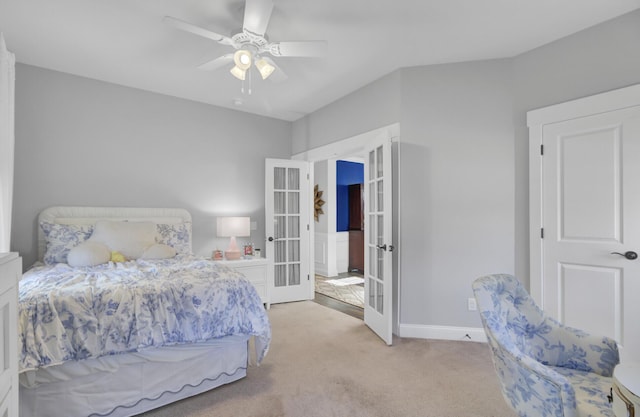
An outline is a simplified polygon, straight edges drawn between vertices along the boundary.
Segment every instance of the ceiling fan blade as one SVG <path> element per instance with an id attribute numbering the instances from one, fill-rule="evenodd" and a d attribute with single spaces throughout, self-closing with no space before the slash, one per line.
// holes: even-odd
<path id="1" fill-rule="evenodd" d="M 326 56 L 328 49 L 327 41 L 289 41 L 287 42 L 275 42 L 268 45 L 268 50 L 273 56 L 290 57 L 322 57 Z"/>
<path id="2" fill-rule="evenodd" d="M 166 16 L 162 19 L 165 23 L 175 27 L 176 28 L 187 32 L 213 40 L 225 45 L 234 46 L 234 43 L 232 39 L 228 37 L 192 24 L 179 19 L 168 16 Z"/>
<path id="3" fill-rule="evenodd" d="M 288 77 L 284 71 L 271 59 L 269 57 L 265 57 L 263 56 L 262 58 L 275 68 L 274 72 L 269 76 L 268 80 L 272 81 L 273 82 L 278 83 L 286 81 Z"/>
<path id="4" fill-rule="evenodd" d="M 234 54 L 230 53 L 204 63 L 199 66 L 198 65 L 198 69 L 203 70 L 207 70 L 209 71 L 218 69 L 224 66 L 232 63 L 233 61 Z"/>
<path id="5" fill-rule="evenodd" d="M 247 31 L 255 35 L 264 36 L 268 25 L 273 8 L 273 0 L 246 0 L 243 25 L 243 30 Z"/>

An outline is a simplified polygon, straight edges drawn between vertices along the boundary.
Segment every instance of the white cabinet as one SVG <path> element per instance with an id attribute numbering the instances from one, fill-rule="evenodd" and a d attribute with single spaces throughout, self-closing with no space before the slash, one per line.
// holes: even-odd
<path id="1" fill-rule="evenodd" d="M 261 298 L 267 309 L 270 309 L 269 283 L 268 278 L 270 271 L 270 263 L 268 259 L 262 258 L 254 258 L 250 259 L 228 260 L 216 261 L 219 263 L 236 269 L 240 272 L 253 284 Z"/>
<path id="2" fill-rule="evenodd" d="M 1 253 L 0 258 L 0 417 L 18 417 L 18 356 L 17 349 L 18 345 L 17 322 L 17 289 L 22 269 L 22 261 L 17 253 Z"/>

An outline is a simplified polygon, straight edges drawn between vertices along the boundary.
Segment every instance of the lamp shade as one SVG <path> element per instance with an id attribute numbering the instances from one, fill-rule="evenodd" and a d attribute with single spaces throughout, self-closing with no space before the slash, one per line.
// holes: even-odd
<path id="1" fill-rule="evenodd" d="M 236 242 L 236 237 L 243 237 L 250 236 L 250 217 L 217 217 L 217 237 L 230 237 L 230 241 L 229 246 L 225 252 L 225 258 L 229 260 L 236 260 L 240 258 L 241 254 Z"/>
<path id="2" fill-rule="evenodd" d="M 245 237 L 250 236 L 250 217 L 217 217 L 217 237 Z"/>

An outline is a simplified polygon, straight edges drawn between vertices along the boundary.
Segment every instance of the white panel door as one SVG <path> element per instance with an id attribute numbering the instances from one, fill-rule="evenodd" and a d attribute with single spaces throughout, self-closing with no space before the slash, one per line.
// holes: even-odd
<path id="1" fill-rule="evenodd" d="M 393 289 L 392 281 L 393 261 L 392 252 L 394 248 L 392 244 L 392 185 L 391 140 L 386 138 L 372 143 L 366 148 L 365 167 L 365 250 L 365 293 L 364 322 L 388 345 L 392 345 L 392 326 L 393 316 L 392 311 Z"/>
<path id="2" fill-rule="evenodd" d="M 618 341 L 623 360 L 640 360 L 640 326 L 636 323 L 640 313 L 640 260 L 636 258 L 640 248 L 640 106 L 545 125 L 542 129 L 543 154 L 542 159 L 542 220 L 543 218 L 541 308 L 567 325 L 610 337 Z"/>
<path id="3" fill-rule="evenodd" d="M 267 257 L 271 260 L 273 269 L 269 274 L 271 303 L 278 303 L 313 299 L 314 294 L 310 266 L 310 219 L 313 206 L 310 192 L 309 163 L 304 161 L 265 159 L 265 231 L 267 239 L 266 246 Z"/>

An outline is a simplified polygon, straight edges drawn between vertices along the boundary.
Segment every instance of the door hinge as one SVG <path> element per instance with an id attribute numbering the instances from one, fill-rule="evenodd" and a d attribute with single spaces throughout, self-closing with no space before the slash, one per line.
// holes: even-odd
<path id="1" fill-rule="evenodd" d="M 310 275 L 309 274 L 307 276 L 309 282 L 310 278 Z"/>
<path id="2" fill-rule="evenodd" d="M 544 228 L 541 228 L 541 233 L 540 235 L 541 239 L 544 239 Z"/>
<path id="3" fill-rule="evenodd" d="M 544 155 L 544 146 L 542 143 L 540 146 L 540 154 L 541 156 Z"/>

